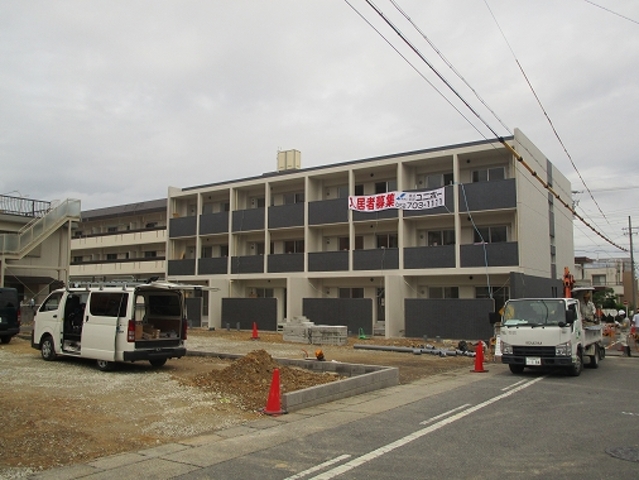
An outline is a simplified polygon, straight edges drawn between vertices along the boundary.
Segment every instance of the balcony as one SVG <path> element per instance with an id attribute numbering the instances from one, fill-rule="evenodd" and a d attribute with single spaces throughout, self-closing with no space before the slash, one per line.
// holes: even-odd
<path id="1" fill-rule="evenodd" d="M 376 270 L 399 269 L 399 250 L 396 248 L 379 248 L 381 249 L 361 250 L 353 250 L 353 270 Z"/>
<path id="2" fill-rule="evenodd" d="M 168 276 L 195 275 L 195 259 L 185 259 L 181 260 L 168 260 Z"/>
<path id="3" fill-rule="evenodd" d="M 345 250 L 346 251 L 314 252 L 308 253 L 308 270 L 312 272 L 327 271 L 347 271 L 349 267 L 349 251 Z"/>
<path id="4" fill-rule="evenodd" d="M 404 269 L 410 269 L 446 268 L 455 268 L 455 245 L 443 245 L 441 246 L 408 247 L 404 249 Z"/>
<path id="5" fill-rule="evenodd" d="M 231 273 L 235 274 L 252 273 L 264 273 L 264 255 L 255 255 L 251 256 L 239 256 L 231 258 Z"/>
<path id="6" fill-rule="evenodd" d="M 181 217 L 173 218 L 169 219 L 169 238 L 196 236 L 196 231 L 197 217 L 193 216 L 187 217 Z"/>
<path id="7" fill-rule="evenodd" d="M 316 225 L 338 223 L 344 223 L 348 222 L 348 198 L 336 198 L 338 199 L 309 202 L 308 221 L 309 225 Z"/>
<path id="8" fill-rule="evenodd" d="M 293 272 L 304 272 L 304 253 L 287 253 L 285 254 L 273 254 L 269 255 L 267 260 L 268 266 L 268 273 Z"/>
<path id="9" fill-rule="evenodd" d="M 463 184 L 459 188 L 459 212 L 501 209 L 516 208 L 517 197 L 515 179 L 505 179 L 503 180 Z"/>
<path id="10" fill-rule="evenodd" d="M 216 213 L 204 214 L 200 216 L 200 235 L 205 235 L 221 233 L 228 233 L 229 229 L 229 212 L 224 211 Z"/>
<path id="11" fill-rule="evenodd" d="M 498 266 L 515 266 L 519 264 L 518 249 L 518 242 L 504 242 L 502 243 L 491 243 L 467 245 L 461 245 L 461 267 L 475 267 Z"/>
<path id="12" fill-rule="evenodd" d="M 218 257 L 216 258 L 200 258 L 198 261 L 198 275 L 212 275 L 227 274 L 228 270 L 228 257 Z"/>
<path id="13" fill-rule="evenodd" d="M 252 209 L 232 211 L 232 226 L 233 232 L 237 232 L 259 230 L 264 230 L 264 222 L 265 208 L 255 208 Z"/>
<path id="14" fill-rule="evenodd" d="M 298 227 L 302 227 L 304 224 L 304 203 L 298 203 L 294 204 L 291 204 L 269 207 L 268 212 L 268 224 L 269 228 Z"/>
<path id="15" fill-rule="evenodd" d="M 445 186 L 444 202 L 444 206 L 437 207 L 429 209 L 421 210 L 404 210 L 403 213 L 404 218 L 420 216 L 435 215 L 450 213 L 454 211 L 454 199 L 453 194 L 454 190 L 452 185 Z"/>

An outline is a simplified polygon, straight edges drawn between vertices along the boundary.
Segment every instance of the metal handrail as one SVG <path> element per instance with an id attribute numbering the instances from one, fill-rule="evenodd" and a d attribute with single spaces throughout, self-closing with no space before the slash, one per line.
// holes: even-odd
<path id="1" fill-rule="evenodd" d="M 73 218 L 80 219 L 81 209 L 81 204 L 80 200 L 74 199 L 67 199 L 55 207 L 50 209 L 47 214 L 28 224 L 17 233 L 12 233 L 0 234 L 0 253 L 18 255 L 35 242 L 41 239 L 60 223 L 60 221 L 69 217 Z"/>

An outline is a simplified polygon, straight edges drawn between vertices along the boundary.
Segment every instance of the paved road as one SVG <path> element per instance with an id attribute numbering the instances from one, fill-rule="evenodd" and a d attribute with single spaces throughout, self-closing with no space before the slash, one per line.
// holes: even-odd
<path id="1" fill-rule="evenodd" d="M 609 356 L 597 370 L 586 369 L 579 378 L 551 372 L 527 372 L 514 376 L 503 365 L 487 364 L 488 373 L 459 372 L 367 394 L 278 417 L 268 417 L 257 422 L 186 442 L 98 460 L 88 464 L 46 472 L 41 478 L 53 479 L 84 478 L 95 480 L 111 478 L 228 479 L 292 480 L 297 479 L 353 479 L 438 478 L 596 479 L 600 478 L 635 479 L 639 477 L 639 359 Z"/>

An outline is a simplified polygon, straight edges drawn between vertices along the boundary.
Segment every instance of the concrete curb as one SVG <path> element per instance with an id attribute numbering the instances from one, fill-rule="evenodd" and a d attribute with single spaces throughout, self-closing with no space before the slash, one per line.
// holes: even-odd
<path id="1" fill-rule="evenodd" d="M 398 385 L 399 381 L 399 368 L 379 366 L 311 360 L 300 360 L 280 358 L 273 358 L 277 363 L 288 366 L 293 366 L 321 373 L 328 372 L 339 374 L 347 378 L 326 384 L 283 394 L 281 401 L 283 409 L 290 412 L 329 402 L 346 398 L 356 395 Z M 245 355 L 187 350 L 187 356 L 208 356 L 221 358 L 234 359 L 241 358 Z"/>

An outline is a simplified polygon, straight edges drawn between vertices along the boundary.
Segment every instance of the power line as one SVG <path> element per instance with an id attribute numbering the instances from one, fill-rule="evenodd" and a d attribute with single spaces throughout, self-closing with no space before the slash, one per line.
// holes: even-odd
<path id="1" fill-rule="evenodd" d="M 574 208 L 567 202 L 545 181 L 536 172 L 514 148 L 506 142 L 504 138 L 497 134 L 496 132 L 461 95 L 425 57 L 381 11 L 370 0 L 365 1 L 400 38 L 431 70 L 448 88 L 481 122 L 494 136 L 517 160 L 539 182 L 566 208 L 585 225 L 604 240 L 622 251 L 627 251 L 624 247 L 619 246 L 596 229 L 574 210 Z M 346 0 L 344 1 L 363 18 L 361 14 Z M 391 44 L 384 36 L 387 43 Z M 376 28 L 377 33 L 381 34 Z M 396 52 L 397 48 L 393 47 Z M 372 25 L 367 21 L 368 25 Z"/>
<path id="2" fill-rule="evenodd" d="M 589 0 L 584 0 L 585 2 L 590 4 L 607 12 L 612 14 L 629 21 L 636 24 L 639 24 L 639 22 L 631 18 L 625 16 L 614 11 L 610 9 L 597 4 Z"/>
<path id="3" fill-rule="evenodd" d="M 524 70 L 500 25 L 486 0 L 483 0 L 497 26 L 513 57 L 520 71 L 548 122 L 555 136 L 559 142 L 563 150 L 581 181 L 584 186 L 590 195 L 593 201 L 606 221 L 609 221 L 597 202 L 582 176 L 573 159 L 566 147 L 546 109 L 542 103 L 537 93 Z"/>

